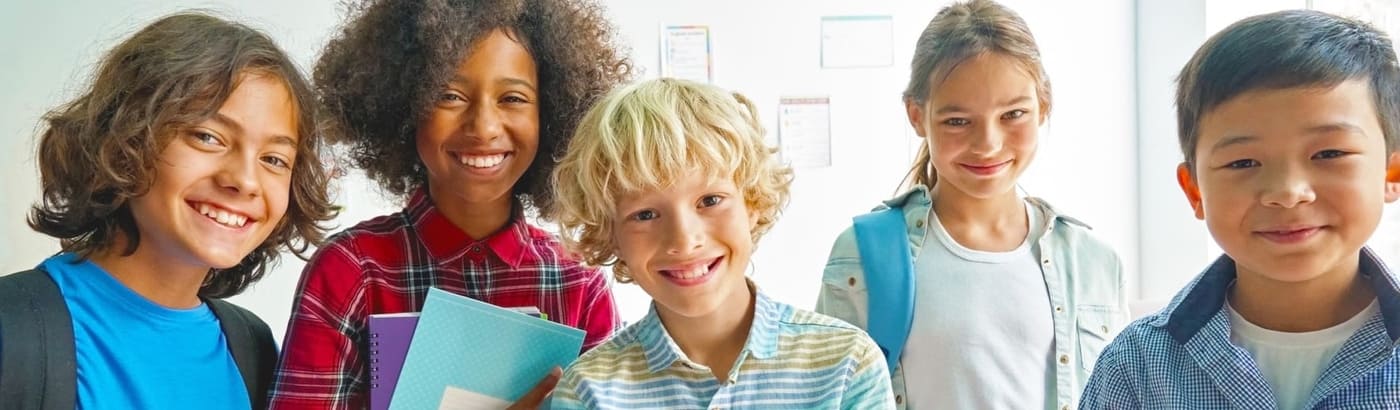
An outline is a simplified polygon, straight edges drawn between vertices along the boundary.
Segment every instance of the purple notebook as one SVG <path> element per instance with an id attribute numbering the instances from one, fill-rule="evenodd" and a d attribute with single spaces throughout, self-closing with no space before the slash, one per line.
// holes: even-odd
<path id="1" fill-rule="evenodd" d="M 370 315 L 368 321 L 370 352 L 370 410 L 384 410 L 388 408 L 408 350 L 420 313 L 412 313 L 380 314 Z"/>

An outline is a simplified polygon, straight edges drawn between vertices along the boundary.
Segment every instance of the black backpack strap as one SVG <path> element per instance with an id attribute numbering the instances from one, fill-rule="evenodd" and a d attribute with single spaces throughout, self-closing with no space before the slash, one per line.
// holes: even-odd
<path id="1" fill-rule="evenodd" d="M 44 410 L 70 410 L 76 408 L 76 363 L 72 319 L 61 292 L 46 272 L 36 269 L 0 277 L 0 401 L 5 409 Z"/>
<path id="2" fill-rule="evenodd" d="M 210 308 L 219 319 L 228 347 L 244 381 L 253 409 L 262 409 L 267 407 L 267 400 L 278 356 L 274 339 L 268 326 L 253 313 L 226 301 L 217 299 L 204 299 Z"/>

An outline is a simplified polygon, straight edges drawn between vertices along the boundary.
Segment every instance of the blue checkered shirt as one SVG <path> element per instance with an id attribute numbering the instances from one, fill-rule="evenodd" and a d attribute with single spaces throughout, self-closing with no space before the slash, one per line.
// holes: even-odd
<path id="1" fill-rule="evenodd" d="M 1161 311 L 1130 324 L 1102 353 L 1082 398 L 1080 409 L 1276 409 L 1274 394 L 1249 353 L 1231 342 L 1228 314 L 1222 307 L 1230 285 L 1235 279 L 1235 262 L 1223 255 L 1182 291 Z M 1320 376 L 1303 409 L 1400 409 L 1400 355 L 1397 350 L 1400 333 L 1400 289 L 1394 276 L 1370 249 L 1362 248 L 1358 273 L 1372 286 L 1381 310 L 1348 339 Z"/>

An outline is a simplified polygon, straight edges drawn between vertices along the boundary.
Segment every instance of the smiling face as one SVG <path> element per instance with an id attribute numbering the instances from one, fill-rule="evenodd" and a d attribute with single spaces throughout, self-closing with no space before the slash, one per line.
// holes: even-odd
<path id="1" fill-rule="evenodd" d="M 746 299 L 748 291 L 744 272 L 754 248 L 752 229 L 757 221 L 747 208 L 742 194 L 731 179 L 706 176 L 702 171 L 686 175 L 667 189 L 623 196 L 618 201 L 614 227 L 618 256 L 633 280 L 656 301 L 657 308 L 688 318 L 706 317 L 724 308 L 747 309 Z"/>
<path id="2" fill-rule="evenodd" d="M 1237 262 L 1240 275 L 1255 275 L 1267 281 L 1299 283 L 1336 275 L 1354 274 L 1359 250 L 1376 229 L 1384 203 L 1396 199 L 1386 195 L 1388 177 L 1393 183 L 1400 174 L 1400 154 L 1387 152 L 1368 82 L 1352 79 L 1330 88 L 1259 89 L 1245 92 L 1219 105 L 1201 118 L 1194 170 L 1179 168 L 1179 180 L 1198 217 L 1205 220 L 1210 231 L 1223 250 Z"/>
<path id="3" fill-rule="evenodd" d="M 283 81 L 273 76 L 251 73 L 242 75 L 228 98 L 212 117 L 171 137 L 158 158 L 152 184 L 146 193 L 128 202 L 141 239 L 136 252 L 151 260 L 207 271 L 211 268 L 228 268 L 236 265 L 268 238 L 281 221 L 288 207 L 292 170 L 297 154 L 297 111 L 291 95 Z"/>
<path id="4" fill-rule="evenodd" d="M 470 204 L 492 204 L 509 206 L 514 185 L 528 169 L 535 158 L 539 141 L 539 99 L 535 63 L 528 51 L 502 30 L 491 33 L 474 44 L 419 125 L 416 137 L 418 154 L 427 171 L 429 189 L 435 202 L 454 201 Z"/>
<path id="5" fill-rule="evenodd" d="M 1036 152 L 1038 128 L 1043 120 L 1035 80 L 1013 59 L 994 52 L 987 52 L 968 58 L 951 71 L 935 88 L 926 106 L 911 101 L 906 104 L 910 122 L 920 137 L 925 138 L 937 177 L 936 187 L 941 190 L 951 188 L 971 197 L 985 199 L 1012 192 L 1019 177 L 1031 162 Z"/>

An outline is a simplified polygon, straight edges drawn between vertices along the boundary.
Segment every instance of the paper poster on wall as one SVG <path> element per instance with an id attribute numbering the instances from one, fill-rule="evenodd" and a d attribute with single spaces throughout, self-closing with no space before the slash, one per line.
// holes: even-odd
<path id="1" fill-rule="evenodd" d="M 821 63 L 823 68 L 887 67 L 893 65 L 893 22 L 891 16 L 828 16 L 821 19 Z"/>
<path id="2" fill-rule="evenodd" d="M 778 127 L 779 148 L 782 158 L 796 168 L 830 167 L 831 163 L 830 112 L 830 97 L 780 97 Z"/>
<path id="3" fill-rule="evenodd" d="M 684 26 L 664 26 L 662 30 L 661 48 L 661 76 L 691 80 L 699 82 L 708 83 L 712 81 L 712 55 L 709 26 L 691 25 Z"/>

